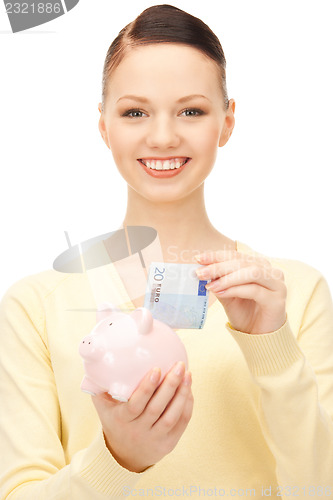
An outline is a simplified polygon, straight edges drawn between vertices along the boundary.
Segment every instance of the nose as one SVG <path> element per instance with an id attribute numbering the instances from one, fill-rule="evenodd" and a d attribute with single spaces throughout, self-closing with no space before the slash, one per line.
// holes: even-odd
<path id="1" fill-rule="evenodd" d="M 178 147 L 180 143 L 180 138 L 179 134 L 177 130 L 177 126 L 173 119 L 169 117 L 165 116 L 160 116 L 150 121 L 150 126 L 146 140 L 148 147 L 153 148 L 158 148 L 161 150 Z"/>

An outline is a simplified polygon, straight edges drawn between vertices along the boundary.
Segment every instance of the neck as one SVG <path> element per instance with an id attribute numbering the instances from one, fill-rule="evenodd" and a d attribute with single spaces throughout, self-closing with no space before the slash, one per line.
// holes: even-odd
<path id="1" fill-rule="evenodd" d="M 209 249 L 215 249 L 216 245 L 231 246 L 231 241 L 218 232 L 211 223 L 207 214 L 204 199 L 204 185 L 202 184 L 197 190 L 184 198 L 167 202 L 158 203 L 141 196 L 128 185 L 128 201 L 126 214 L 122 226 L 149 226 L 154 228 L 157 232 L 163 255 L 165 261 L 195 262 L 194 255 Z"/>

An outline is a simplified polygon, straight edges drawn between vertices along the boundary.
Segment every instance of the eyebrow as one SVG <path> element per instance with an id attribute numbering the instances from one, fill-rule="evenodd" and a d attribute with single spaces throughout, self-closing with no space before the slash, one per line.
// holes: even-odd
<path id="1" fill-rule="evenodd" d="M 129 99 L 138 101 L 144 103 L 148 103 L 149 99 L 146 98 L 141 96 L 130 95 L 126 95 L 121 97 L 120 97 L 117 102 L 118 102 L 123 99 Z M 203 98 L 209 101 L 211 100 L 206 97 L 206 96 L 199 94 L 195 94 L 187 96 L 181 98 L 177 100 L 177 103 L 182 103 L 186 102 L 195 98 Z"/>

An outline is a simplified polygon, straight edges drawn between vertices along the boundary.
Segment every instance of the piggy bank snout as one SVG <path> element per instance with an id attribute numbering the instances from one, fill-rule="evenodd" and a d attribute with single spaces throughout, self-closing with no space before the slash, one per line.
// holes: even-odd
<path id="1" fill-rule="evenodd" d="M 93 341 L 92 337 L 88 336 L 83 339 L 80 344 L 80 347 L 85 348 L 89 348 L 89 346 L 93 347 Z"/>
<path id="2" fill-rule="evenodd" d="M 93 358 L 98 357 L 99 351 L 98 347 L 96 344 L 95 340 L 90 336 L 88 336 L 83 339 L 80 344 L 79 348 L 79 352 L 82 357 L 87 358 Z"/>

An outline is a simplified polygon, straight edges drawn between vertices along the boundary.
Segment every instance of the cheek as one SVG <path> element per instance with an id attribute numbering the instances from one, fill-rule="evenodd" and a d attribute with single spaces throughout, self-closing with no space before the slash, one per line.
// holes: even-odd
<path id="1" fill-rule="evenodd" d="M 219 126 L 216 124 L 207 124 L 204 131 L 198 131 L 193 138 L 195 140 L 196 148 L 207 155 L 211 155 L 215 157 L 219 142 L 220 135 L 221 131 Z"/>
<path id="2" fill-rule="evenodd" d="M 108 135 L 109 145 L 115 161 L 117 164 L 126 154 L 126 152 L 129 152 L 130 145 L 132 142 L 132 137 L 130 142 L 128 135 L 122 131 L 120 127 L 115 126 L 111 128 L 111 129 Z"/>

